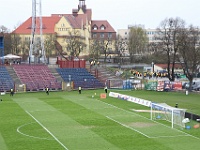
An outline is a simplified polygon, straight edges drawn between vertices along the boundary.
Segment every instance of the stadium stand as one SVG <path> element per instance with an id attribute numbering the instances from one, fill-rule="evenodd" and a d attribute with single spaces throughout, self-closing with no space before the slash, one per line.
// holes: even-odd
<path id="1" fill-rule="evenodd" d="M 21 83 L 26 85 L 26 90 L 29 91 L 33 91 L 44 90 L 46 86 L 50 89 L 52 90 L 56 90 L 61 89 L 61 82 L 58 82 L 51 72 L 47 65 L 28 65 L 24 64 L 22 65 L 13 65 L 13 69 L 14 69 L 17 75 L 21 81 Z"/>
<path id="2" fill-rule="evenodd" d="M 58 72 L 65 82 L 69 82 L 73 81 L 74 85 L 74 89 L 78 89 L 79 86 L 86 89 L 101 88 L 105 87 L 104 86 L 101 82 L 92 75 L 84 68 L 57 68 L 57 72 Z"/>
<path id="3" fill-rule="evenodd" d="M 4 66 L 0 66 L 0 92 L 6 92 L 10 91 L 11 88 L 14 88 L 14 83 L 6 68 Z"/>

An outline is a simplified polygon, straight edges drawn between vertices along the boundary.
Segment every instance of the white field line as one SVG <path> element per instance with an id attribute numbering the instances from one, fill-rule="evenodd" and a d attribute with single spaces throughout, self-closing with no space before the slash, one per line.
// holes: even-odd
<path id="1" fill-rule="evenodd" d="M 151 138 L 172 138 L 177 137 L 190 136 L 190 135 L 185 134 L 187 135 L 182 135 L 170 136 L 162 136 L 150 137 Z"/>
<path id="2" fill-rule="evenodd" d="M 172 128 L 163 124 L 150 119 L 136 113 L 128 111 L 113 105 L 99 100 L 97 99 L 95 99 L 105 104 L 113 107 L 126 112 L 129 113 L 136 115 L 137 115 L 148 120 L 152 120 L 151 121 L 166 127 L 168 128 Z M 196 139 L 200 140 L 200 138 L 194 136 L 187 133 L 174 128 L 172 129 L 175 130 L 179 132 L 186 134 L 184 135 L 180 135 L 181 136 L 190 136 Z M 153 138 L 159 138 L 159 136 L 155 137 L 150 137 Z M 176 135 L 176 136 L 180 136 L 178 135 Z"/>
<path id="3" fill-rule="evenodd" d="M 44 125 L 41 124 L 43 123 L 41 123 L 33 116 L 27 111 L 25 112 L 32 117 L 37 123 L 51 135 L 65 150 L 68 150 L 68 148 L 55 137 Z"/>
<path id="4" fill-rule="evenodd" d="M 23 135 L 28 137 L 33 138 L 44 140 L 54 140 L 52 139 L 44 138 L 40 137 L 32 136 L 24 133 L 20 131 L 20 129 L 28 125 L 33 124 L 33 121 L 32 123 L 28 123 L 20 126 L 17 128 L 17 132 Z M 34 121 L 34 123 L 35 123 L 35 122 Z"/>
<path id="5" fill-rule="evenodd" d="M 106 116 L 107 118 L 125 127 L 135 131 L 143 135 L 148 138 L 151 138 L 149 136 L 137 130 L 126 125 L 119 122 L 108 116 Z"/>

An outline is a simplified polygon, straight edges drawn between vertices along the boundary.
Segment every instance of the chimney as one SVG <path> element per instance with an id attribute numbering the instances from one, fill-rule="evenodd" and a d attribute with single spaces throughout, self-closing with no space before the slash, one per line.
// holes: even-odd
<path id="1" fill-rule="evenodd" d="M 77 16 L 78 14 L 78 9 L 73 9 L 72 12 L 73 16 Z"/>

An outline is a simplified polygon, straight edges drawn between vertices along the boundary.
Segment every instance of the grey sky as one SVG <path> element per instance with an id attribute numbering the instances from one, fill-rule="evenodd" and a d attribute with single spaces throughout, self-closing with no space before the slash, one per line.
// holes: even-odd
<path id="1" fill-rule="evenodd" d="M 93 20 L 108 20 L 115 30 L 127 28 L 128 25 L 140 24 L 145 25 L 145 28 L 154 28 L 158 27 L 161 21 L 168 17 L 179 17 L 184 20 L 185 20 L 188 25 L 192 24 L 196 26 L 200 26 L 200 20 L 199 16 L 200 12 L 200 0 L 86 0 L 87 8 L 92 8 L 92 16 Z M 16 26 L 25 21 L 32 15 L 32 0 L 0 0 L 0 24 L 5 26 L 11 30 Z M 70 14 L 73 8 L 77 8 L 79 0 L 42 0 L 42 12 L 43 16 L 49 16 L 52 14 L 57 14 L 61 13 Z"/>

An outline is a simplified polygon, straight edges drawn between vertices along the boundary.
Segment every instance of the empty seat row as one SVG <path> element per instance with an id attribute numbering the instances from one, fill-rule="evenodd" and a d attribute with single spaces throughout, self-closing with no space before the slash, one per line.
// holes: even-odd
<path id="1" fill-rule="evenodd" d="M 65 82 L 69 82 L 73 81 L 74 83 L 74 88 L 77 89 L 80 85 L 83 88 L 101 88 L 105 86 L 97 79 L 92 75 L 84 68 L 57 68 L 57 72 L 58 72 Z"/>
<path id="2" fill-rule="evenodd" d="M 0 92 L 5 92 L 10 91 L 11 88 L 14 88 L 14 83 L 6 68 L 4 66 L 0 66 Z"/>
<path id="3" fill-rule="evenodd" d="M 49 69 L 48 66 L 44 65 L 14 65 L 13 67 L 17 75 L 23 84 L 26 84 L 26 89 L 31 91 L 34 90 L 38 90 L 45 89 L 46 86 L 50 88 L 51 89 L 61 89 L 61 84 L 62 83 L 58 82 Z"/>

